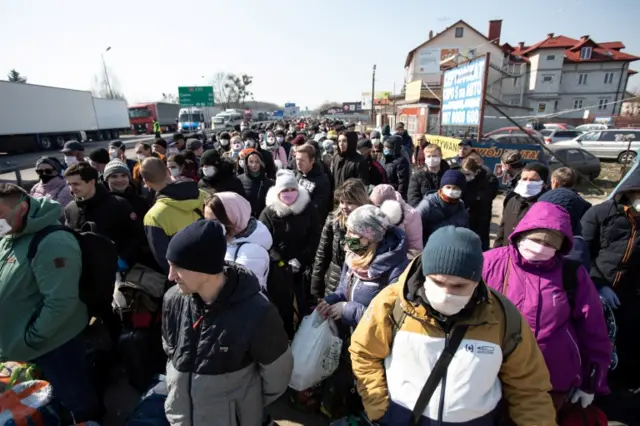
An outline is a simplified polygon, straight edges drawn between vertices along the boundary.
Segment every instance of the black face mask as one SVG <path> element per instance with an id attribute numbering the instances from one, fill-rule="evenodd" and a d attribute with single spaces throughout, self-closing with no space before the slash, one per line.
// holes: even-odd
<path id="1" fill-rule="evenodd" d="M 41 180 L 43 184 L 47 184 L 49 182 L 54 178 L 57 177 L 54 175 L 42 175 L 41 177 L 40 175 L 40 180 Z"/>

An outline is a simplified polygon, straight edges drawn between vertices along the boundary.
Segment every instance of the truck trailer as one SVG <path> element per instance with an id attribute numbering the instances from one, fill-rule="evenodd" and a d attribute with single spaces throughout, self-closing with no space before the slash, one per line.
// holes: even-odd
<path id="1" fill-rule="evenodd" d="M 149 103 L 139 104 L 129 107 L 129 116 L 132 134 L 153 134 L 153 120 L 157 119 L 162 129 L 162 132 L 173 132 L 177 130 L 177 121 L 180 109 L 180 104 L 161 102 L 153 102 Z"/>
<path id="2" fill-rule="evenodd" d="M 101 140 L 119 137 L 120 131 L 128 129 L 123 120 L 127 113 L 125 101 L 94 99 L 91 92 L 13 82 L 0 81 L 0 152 L 11 153 L 19 153 L 42 150 L 61 149 L 67 140 Z"/>

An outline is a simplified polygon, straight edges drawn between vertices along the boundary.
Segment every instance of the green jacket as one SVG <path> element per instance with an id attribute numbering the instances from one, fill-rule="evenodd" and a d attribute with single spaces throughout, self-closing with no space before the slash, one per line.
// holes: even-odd
<path id="1" fill-rule="evenodd" d="M 65 231 L 54 232 L 46 236 L 39 245 L 37 253 L 31 263 L 27 262 L 27 250 L 34 233 L 49 225 L 59 224 L 60 206 L 57 202 L 44 198 L 39 199 L 29 198 L 30 206 L 24 229 L 20 233 L 7 235 L 0 239 L 0 346 L 0 360 L 23 361 L 30 361 L 47 353 L 67 342 L 79 334 L 89 322 L 86 306 L 80 301 L 78 293 L 81 270 L 81 252 L 77 241 L 73 235 Z"/>

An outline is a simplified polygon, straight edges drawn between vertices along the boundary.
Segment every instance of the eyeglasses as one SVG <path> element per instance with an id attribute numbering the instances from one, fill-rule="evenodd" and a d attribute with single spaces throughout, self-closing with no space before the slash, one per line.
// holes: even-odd
<path id="1" fill-rule="evenodd" d="M 36 173 L 40 176 L 45 175 L 52 175 L 56 172 L 55 171 L 54 169 L 36 169 Z"/>

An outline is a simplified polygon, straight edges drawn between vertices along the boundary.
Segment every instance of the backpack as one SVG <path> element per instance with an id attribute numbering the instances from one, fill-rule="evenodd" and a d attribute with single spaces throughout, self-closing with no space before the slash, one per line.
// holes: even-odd
<path id="1" fill-rule="evenodd" d="M 505 327 L 501 347 L 504 360 L 508 357 L 522 340 L 521 328 L 522 324 L 522 317 L 520 313 L 513 303 L 508 300 L 507 297 L 499 292 L 489 288 L 489 289 L 499 302 L 505 315 Z M 397 297 L 394 303 L 392 313 L 390 317 L 392 322 L 392 342 L 405 320 L 408 314 L 404 310 L 402 306 L 400 297 Z"/>
<path id="2" fill-rule="evenodd" d="M 88 222 L 78 232 L 63 225 L 54 225 L 48 226 L 35 233 L 30 242 L 27 253 L 27 259 L 31 262 L 37 253 L 40 242 L 49 234 L 58 231 L 70 232 L 77 240 L 81 251 L 82 269 L 79 285 L 79 298 L 87 307 L 90 316 L 98 316 L 106 310 L 110 310 L 114 292 L 117 269 L 117 262 L 118 256 L 115 245 L 110 239 L 96 232 L 96 224 Z"/>

